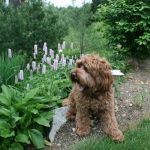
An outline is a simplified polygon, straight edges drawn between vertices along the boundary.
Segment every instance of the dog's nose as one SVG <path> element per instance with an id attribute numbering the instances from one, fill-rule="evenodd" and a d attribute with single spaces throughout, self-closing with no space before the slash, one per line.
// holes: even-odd
<path id="1" fill-rule="evenodd" d="M 77 74 L 73 72 L 72 74 L 71 72 L 71 77 L 74 78 L 76 78 Z"/>

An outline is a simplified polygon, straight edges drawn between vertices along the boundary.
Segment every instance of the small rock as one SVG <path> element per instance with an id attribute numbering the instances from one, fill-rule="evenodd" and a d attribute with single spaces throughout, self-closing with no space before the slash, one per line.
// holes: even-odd
<path id="1" fill-rule="evenodd" d="M 116 104 L 115 108 L 115 112 L 119 111 L 118 110 L 118 106 Z"/>
<path id="2" fill-rule="evenodd" d="M 122 117 L 126 117 L 126 114 L 122 114 Z"/>
<path id="3" fill-rule="evenodd" d="M 75 128 L 72 128 L 72 131 L 75 132 Z"/>
<path id="4" fill-rule="evenodd" d="M 134 105 L 131 103 L 128 105 L 131 107 Z"/>

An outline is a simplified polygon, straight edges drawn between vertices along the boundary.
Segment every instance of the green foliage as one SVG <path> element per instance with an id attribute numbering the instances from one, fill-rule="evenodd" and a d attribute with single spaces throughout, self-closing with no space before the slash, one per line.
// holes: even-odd
<path id="1" fill-rule="evenodd" d="M 19 70 L 23 68 L 25 64 L 25 62 L 22 56 L 18 55 L 14 53 L 12 54 L 12 58 L 9 58 L 7 54 L 8 53 L 2 53 L 0 57 L 0 87 L 2 84 L 9 85 L 14 85 L 15 79 L 15 75 L 18 74 Z"/>
<path id="2" fill-rule="evenodd" d="M 41 148 L 44 147 L 44 141 L 43 136 L 41 132 L 37 130 L 38 127 L 43 126 L 49 127 L 49 122 L 52 118 L 54 114 L 52 111 L 52 104 L 51 104 L 54 98 L 53 99 L 42 96 L 40 96 L 40 88 L 35 88 L 27 91 L 21 91 L 16 88 L 12 86 L 8 86 L 2 85 L 2 93 L 0 93 L 0 145 L 0 149 L 3 150 L 7 149 L 11 150 L 15 150 L 17 149 L 21 150 L 25 144 L 29 144 L 32 142 L 37 148 Z"/>
<path id="3" fill-rule="evenodd" d="M 98 10 L 99 19 L 105 22 L 105 23 L 110 26 L 106 26 L 107 28 L 105 36 L 109 39 L 109 46 L 117 47 L 117 44 L 121 44 L 121 49 L 118 49 L 119 53 L 121 53 L 127 56 L 130 56 L 142 59 L 146 58 L 150 53 L 150 33 L 149 35 L 150 28 L 150 24 L 149 19 L 150 19 L 149 15 L 150 11 L 150 1 L 146 0 L 147 1 L 133 0 L 119 0 L 113 1 L 109 0 L 109 5 L 104 5 L 99 9 Z"/>
<path id="4" fill-rule="evenodd" d="M 74 37 L 75 37 L 78 44 L 79 50 L 80 48 L 80 53 L 83 53 L 83 49 L 84 50 L 86 45 L 85 44 L 85 40 L 84 40 L 86 35 L 88 34 L 88 30 L 87 25 L 88 27 L 91 23 L 90 18 L 91 20 L 92 14 L 90 9 L 90 4 L 84 4 L 83 6 L 79 8 L 77 7 L 68 7 L 69 13 L 70 11 L 69 17 L 70 23 L 69 23 L 71 28 L 72 28 L 74 33 Z M 67 12 L 66 15 L 68 14 Z"/>
<path id="5" fill-rule="evenodd" d="M 45 74 L 40 73 L 40 72 L 42 72 L 40 68 L 39 73 L 38 73 L 34 72 L 31 75 L 30 72 L 27 72 L 27 78 L 21 82 L 16 83 L 16 85 L 18 88 L 26 91 L 27 89 L 27 84 L 29 84 L 30 88 L 31 89 L 35 89 L 33 88 L 39 87 L 39 95 L 42 96 L 46 97 L 46 98 L 51 100 L 51 102 L 49 105 L 49 106 L 44 105 L 39 105 L 36 107 L 43 108 L 47 108 L 51 107 L 51 109 L 54 109 L 61 106 L 62 102 L 62 99 L 66 98 L 68 95 L 72 87 L 72 83 L 70 82 L 68 74 L 69 74 L 71 70 L 74 66 L 67 66 L 69 65 L 63 66 L 59 65 L 57 70 L 52 70 L 50 66 L 46 64 L 45 64 L 47 69 Z M 47 124 L 47 122 L 43 120 L 41 123 Z M 35 121 L 39 122 L 38 119 L 40 118 L 36 118 Z M 29 93 L 30 96 L 35 93 Z"/>
<path id="6" fill-rule="evenodd" d="M 108 2 L 108 0 L 92 0 L 91 6 L 91 10 L 94 14 L 96 12 L 99 5 L 101 4 L 101 5 L 109 3 Z"/>
<path id="7" fill-rule="evenodd" d="M 144 91 L 143 90 L 142 94 L 135 95 L 134 98 L 134 102 L 137 107 L 142 108 L 143 103 L 147 100 L 147 93 Z"/>
<path id="8" fill-rule="evenodd" d="M 4 6 L 0 1 L 0 25 L 1 23 L 0 30 L 0 45 L 1 51 L 8 50 L 6 49 L 10 48 L 16 51 L 17 51 L 21 50 L 22 54 L 26 53 L 27 57 L 32 56 L 33 45 L 37 43 L 38 47 L 42 47 L 44 42 L 46 42 L 50 49 L 51 48 L 55 49 L 57 47 L 57 43 L 62 42 L 62 38 L 67 34 L 67 28 L 66 24 L 64 24 L 65 21 L 60 20 L 59 17 L 58 11 L 54 6 L 49 4 L 45 5 L 43 1 L 41 0 L 29 0 L 24 3 L 20 4 L 20 6 L 16 9 L 14 9 L 11 5 L 9 6 Z"/>

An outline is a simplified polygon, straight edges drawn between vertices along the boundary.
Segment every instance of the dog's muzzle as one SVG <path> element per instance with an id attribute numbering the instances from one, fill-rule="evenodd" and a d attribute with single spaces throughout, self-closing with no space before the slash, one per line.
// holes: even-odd
<path id="1" fill-rule="evenodd" d="M 77 73 L 73 72 L 70 74 L 70 77 L 73 82 L 77 82 Z"/>

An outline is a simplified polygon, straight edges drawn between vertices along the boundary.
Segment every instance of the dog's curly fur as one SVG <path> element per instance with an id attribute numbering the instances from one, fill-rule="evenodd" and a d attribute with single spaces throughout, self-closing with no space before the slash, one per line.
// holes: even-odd
<path id="1" fill-rule="evenodd" d="M 71 81 L 75 84 L 68 98 L 63 101 L 63 105 L 68 105 L 69 109 L 66 115 L 68 119 L 77 121 L 76 122 L 76 133 L 79 135 L 88 135 L 90 132 L 90 115 L 92 115 L 96 116 L 101 119 L 102 124 L 104 129 L 104 132 L 110 136 L 114 141 L 119 142 L 123 141 L 124 137 L 122 133 L 118 128 L 118 126 L 115 115 L 114 110 L 113 92 L 112 89 L 113 77 L 111 73 L 111 67 L 107 60 L 104 58 L 100 58 L 98 55 L 88 54 L 84 56 L 81 59 L 76 61 L 76 68 L 71 71 L 70 76 Z"/>

